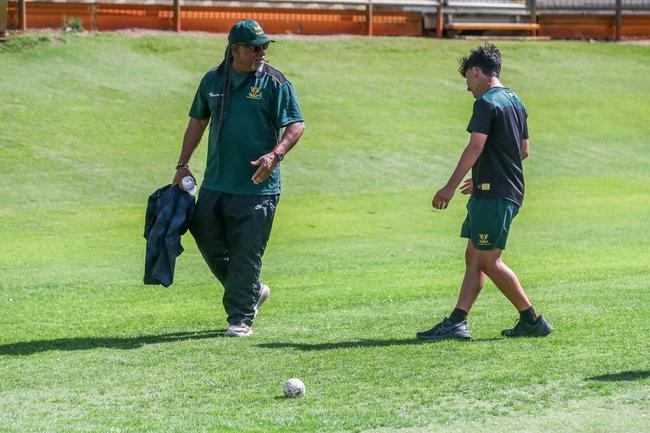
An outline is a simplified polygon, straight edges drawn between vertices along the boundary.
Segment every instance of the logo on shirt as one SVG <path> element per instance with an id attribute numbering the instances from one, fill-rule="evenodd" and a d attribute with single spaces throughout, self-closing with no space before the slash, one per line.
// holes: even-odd
<path id="1" fill-rule="evenodd" d="M 489 191 L 490 189 L 490 183 L 484 183 L 482 184 L 478 184 L 478 189 L 485 191 Z"/>
<path id="2" fill-rule="evenodd" d="M 247 98 L 252 99 L 261 99 L 261 92 L 263 90 L 259 87 L 252 86 L 247 97 Z"/>
<path id="3" fill-rule="evenodd" d="M 489 239 L 489 234 L 485 234 L 479 233 L 479 244 L 482 245 L 488 245 L 490 244 Z"/>
<path id="4" fill-rule="evenodd" d="M 212 97 L 220 97 L 224 95 L 221 93 L 217 93 L 209 92 L 209 96 Z"/>

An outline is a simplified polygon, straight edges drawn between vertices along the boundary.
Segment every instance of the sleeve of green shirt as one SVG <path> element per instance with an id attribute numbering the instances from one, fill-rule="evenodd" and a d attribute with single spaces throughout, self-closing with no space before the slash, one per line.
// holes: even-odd
<path id="1" fill-rule="evenodd" d="M 467 128 L 467 132 L 476 132 L 489 135 L 491 127 L 492 118 L 494 117 L 495 111 L 493 106 L 482 98 L 475 100 L 472 117 Z"/>
<path id="2" fill-rule="evenodd" d="M 523 129 L 522 134 L 523 132 L 523 139 L 529 139 L 529 134 L 527 124 L 527 120 L 528 114 L 524 107 L 523 109 L 524 115 Z"/>
<path id="3" fill-rule="evenodd" d="M 281 84 L 275 103 L 274 110 L 274 121 L 276 129 L 280 129 L 290 124 L 304 120 L 295 92 L 290 82 L 287 81 Z"/>
<path id="4" fill-rule="evenodd" d="M 209 119 L 211 114 L 205 91 L 206 74 L 203 78 L 196 92 L 189 114 L 190 118 L 201 119 Z"/>

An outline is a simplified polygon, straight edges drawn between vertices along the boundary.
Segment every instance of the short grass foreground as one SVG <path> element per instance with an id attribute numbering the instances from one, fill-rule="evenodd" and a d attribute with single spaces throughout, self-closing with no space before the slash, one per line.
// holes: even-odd
<path id="1" fill-rule="evenodd" d="M 465 130 L 473 101 L 457 71 L 457 59 L 479 42 L 397 38 L 281 39 L 269 49 L 269 60 L 293 80 L 308 123 L 305 137 L 283 163 L 284 189 L 262 276 L 272 289 L 249 339 L 221 338 L 225 325 L 220 289 L 187 235 L 171 288 L 142 285 L 145 241 L 142 236 L 147 195 L 171 179 L 193 94 L 203 73 L 220 61 L 225 38 L 169 35 L 136 37 L 105 34 L 73 36 L 30 36 L 12 39 L 0 49 L 0 198 L 0 432 L 498 432 L 650 432 L 650 174 L 650 47 L 570 42 L 503 42 L 503 82 L 518 91 L 530 111 L 531 157 L 526 161 L 527 199 L 514 224 L 505 259 L 518 274 L 534 303 L 556 328 L 547 339 L 501 339 L 500 330 L 513 325 L 517 313 L 490 283 L 470 316 L 471 342 L 418 343 L 414 336 L 451 312 L 463 273 L 464 240 L 458 238 L 466 198 L 458 195 L 444 213 L 430 209 L 431 195 L 447 180 L 468 137 Z M 284 399 L 281 386 L 290 377 L 302 378 L 308 391 L 304 398 Z M 205 156 L 204 142 L 191 165 L 201 179 Z"/>

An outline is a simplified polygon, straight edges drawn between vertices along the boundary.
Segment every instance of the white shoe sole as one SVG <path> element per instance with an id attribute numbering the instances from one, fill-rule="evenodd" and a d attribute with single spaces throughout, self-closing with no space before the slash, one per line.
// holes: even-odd
<path id="1" fill-rule="evenodd" d="M 240 332 L 236 331 L 229 327 L 224 333 L 225 336 L 232 337 L 247 337 L 252 335 L 253 333 L 252 328 L 251 328 L 246 332 Z"/>

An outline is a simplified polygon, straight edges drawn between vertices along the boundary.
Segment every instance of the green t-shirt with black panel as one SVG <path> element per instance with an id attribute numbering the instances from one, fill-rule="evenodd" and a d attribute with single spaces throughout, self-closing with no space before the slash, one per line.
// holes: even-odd
<path id="1" fill-rule="evenodd" d="M 282 129 L 292 123 L 303 121 L 303 116 L 294 90 L 290 82 L 277 70 L 265 64 L 259 71 L 241 74 L 231 71 L 231 88 L 226 110 L 220 132 L 218 128 L 222 99 L 221 88 L 224 74 L 223 67 L 215 68 L 207 72 L 201 81 L 188 116 L 198 119 L 210 119 L 207 162 L 202 188 L 237 194 L 271 195 L 280 193 L 280 166 L 278 165 L 264 182 L 256 185 L 251 179 L 257 168 L 250 165 L 250 162 L 273 150 L 281 137 Z"/>
<path id="2" fill-rule="evenodd" d="M 474 104 L 472 117 L 467 128 L 468 133 L 476 132 L 486 134 L 487 138 L 483 151 L 472 168 L 473 191 L 472 196 L 476 198 L 502 198 L 512 201 L 521 207 L 524 197 L 524 180 L 521 150 L 523 140 L 528 139 L 527 112 L 522 102 L 516 94 L 510 89 L 502 87 L 492 87 L 477 99 Z"/>

